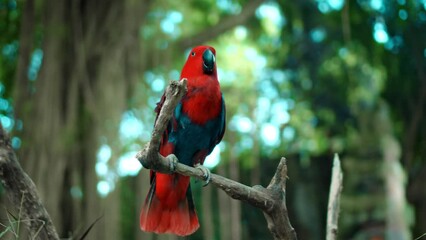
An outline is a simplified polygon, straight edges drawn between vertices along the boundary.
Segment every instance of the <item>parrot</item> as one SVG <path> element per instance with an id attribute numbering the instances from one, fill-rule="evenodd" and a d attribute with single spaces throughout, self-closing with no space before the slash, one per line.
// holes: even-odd
<path id="1" fill-rule="evenodd" d="M 205 174 L 207 184 L 211 175 L 208 169 L 202 166 L 206 157 L 212 152 L 214 148 L 223 138 L 226 126 L 225 120 L 226 116 L 225 104 L 218 80 L 216 62 L 216 50 L 210 46 L 196 46 L 190 52 L 181 72 L 180 79 L 187 79 L 187 91 L 173 111 L 173 115 L 162 135 L 159 152 L 164 157 L 174 154 L 180 163 L 194 167 L 199 167 Z M 190 178 L 177 173 L 169 174 L 160 173 L 150 170 L 150 189 L 141 210 L 140 219 L 140 227 L 142 231 L 160 233 L 169 233 L 181 236 L 186 236 L 195 232 L 200 227 L 192 196 L 190 182 Z M 165 99 L 165 94 L 163 94 L 155 109 L 157 119 Z"/>

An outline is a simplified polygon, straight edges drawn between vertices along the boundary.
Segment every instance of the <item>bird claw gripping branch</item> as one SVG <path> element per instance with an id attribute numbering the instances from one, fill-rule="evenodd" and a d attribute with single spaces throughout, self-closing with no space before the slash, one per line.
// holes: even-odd
<path id="1" fill-rule="evenodd" d="M 211 178 L 211 174 L 210 170 L 206 167 L 200 164 L 196 164 L 195 167 L 196 168 L 201 170 L 203 174 L 204 179 L 202 179 L 206 182 L 203 185 L 203 187 L 207 186 L 210 182 Z"/>
<path id="2" fill-rule="evenodd" d="M 178 162 L 178 158 L 173 154 L 171 154 L 166 157 L 169 161 L 169 168 L 171 172 L 173 172 L 177 169 L 176 168 Z"/>

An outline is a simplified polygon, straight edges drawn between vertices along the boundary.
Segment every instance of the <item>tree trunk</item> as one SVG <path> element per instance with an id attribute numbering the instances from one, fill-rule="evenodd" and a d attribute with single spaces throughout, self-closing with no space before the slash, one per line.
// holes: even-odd
<path id="1" fill-rule="evenodd" d="M 135 234 L 136 238 L 134 239 L 138 239 L 151 240 L 155 239 L 155 235 L 154 234 L 141 231 L 139 227 L 139 220 L 141 208 L 142 207 L 149 190 L 150 186 L 149 181 L 150 181 L 149 176 L 150 175 L 149 170 L 143 168 L 139 173 L 137 177 L 136 178 L 136 183 L 135 185 L 137 186 L 135 191 L 136 199 L 136 203 L 138 207 L 137 210 L 138 211 L 136 219 L 134 219 L 135 223 L 137 223 L 138 227 L 134 228 L 136 232 Z"/>
<path id="2" fill-rule="evenodd" d="M 232 239 L 231 234 L 231 229 L 232 225 L 231 220 L 231 202 L 232 200 L 222 191 L 218 190 L 219 215 L 220 225 L 220 239 Z M 225 169 L 226 166 L 225 163 L 220 163 L 218 167 L 218 174 L 222 176 L 227 176 Z"/>
<path id="3" fill-rule="evenodd" d="M 241 215 L 241 201 L 239 201 L 232 199 L 230 203 L 231 211 L 231 239 L 235 240 L 239 240 L 242 239 Z M 237 155 L 235 151 L 231 148 L 229 152 L 230 154 L 229 175 L 232 180 L 239 182 L 240 180 L 240 176 L 239 172 L 240 170 Z M 231 146 L 235 146 L 236 144 L 234 139 L 234 135 L 233 135 L 229 138 L 231 138 L 230 144 Z"/>
<path id="4" fill-rule="evenodd" d="M 202 194 L 202 223 L 201 227 L 203 231 L 203 239 L 207 240 L 211 240 L 215 239 L 214 236 L 214 231 L 213 214 L 212 209 L 213 205 L 212 200 L 212 193 L 213 189 L 212 186 L 208 186 L 203 189 Z"/>
<path id="5" fill-rule="evenodd" d="M 29 21 L 24 19 L 31 19 L 33 1 L 29 0 L 26 5 L 29 10 L 24 11 L 22 30 L 29 29 L 27 34 L 21 35 L 21 50 L 24 54 L 19 58 L 16 92 L 28 94 L 15 94 L 16 116 L 23 121 L 23 131 L 20 135 L 23 143 L 20 153 L 23 167 L 34 181 L 58 231 L 62 237 L 77 236 L 99 217 L 111 211 L 117 214 L 119 205 L 117 195 L 106 200 L 100 199 L 97 190 L 98 178 L 95 171 L 96 155 L 102 137 L 109 139 L 118 139 L 117 131 L 114 126 L 118 125 L 122 112 L 126 109 L 130 91 L 142 70 L 138 67 L 139 41 L 139 28 L 148 8 L 150 0 L 142 1 L 118 1 L 100 2 L 95 0 L 85 1 L 75 1 L 71 0 L 61 1 L 45 0 L 41 2 L 41 8 L 43 40 L 41 48 L 43 52 L 43 61 L 38 78 L 34 82 L 35 91 L 30 92 L 26 75 L 29 63 L 28 58 L 34 33 Z M 112 228 L 108 220 L 104 219 L 98 222 L 89 234 L 90 238 L 97 239 L 116 238 L 119 228 Z"/>
<path id="6" fill-rule="evenodd" d="M 407 203 L 405 190 L 406 188 L 406 175 L 400 161 L 401 157 L 401 147 L 393 133 L 392 129 L 393 129 L 389 113 L 385 104 L 379 104 L 379 118 L 380 126 L 377 127 L 380 131 L 382 152 L 384 163 L 384 178 L 386 193 L 386 201 L 387 205 L 386 214 L 386 239 L 392 240 L 405 239 L 412 239 L 410 232 L 409 225 L 405 216 L 407 211 Z"/>
<path id="7" fill-rule="evenodd" d="M 100 217 L 102 217 L 101 221 L 104 222 L 104 226 L 103 233 L 105 234 L 103 239 L 108 240 L 112 240 L 123 239 L 120 235 L 120 218 L 121 216 L 120 212 L 121 208 L 120 193 L 121 193 L 120 184 L 117 184 L 115 189 L 107 196 L 102 207 L 101 213 Z M 138 226 L 138 222 L 135 222 L 134 225 L 136 227 Z"/>
<path id="8" fill-rule="evenodd" d="M 31 53 L 33 49 L 33 44 L 35 17 L 34 0 L 29 0 L 24 3 L 21 25 L 19 44 L 19 53 L 18 57 L 17 66 L 18 71 L 16 72 L 14 94 L 13 92 L 14 105 L 17 116 L 18 119 L 24 117 L 17 114 L 24 114 L 25 105 L 21 102 L 28 98 L 29 93 L 29 83 L 28 79 L 27 70 L 30 63 L 30 59 Z"/>

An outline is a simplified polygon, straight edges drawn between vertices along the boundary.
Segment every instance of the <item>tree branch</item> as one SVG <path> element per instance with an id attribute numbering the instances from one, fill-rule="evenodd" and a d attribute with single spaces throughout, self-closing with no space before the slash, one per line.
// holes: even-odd
<path id="1" fill-rule="evenodd" d="M 43 205 L 41 200 L 38 195 L 36 188 L 33 182 L 21 167 L 11 146 L 10 140 L 0 123 L 0 180 L 7 193 L 8 197 L 14 206 L 22 206 L 19 210 L 22 215 L 21 220 L 27 225 L 31 239 L 52 240 L 59 240 L 59 237 L 53 225 L 49 215 Z"/>
<path id="2" fill-rule="evenodd" d="M 226 18 L 222 18 L 215 26 L 206 28 L 206 30 L 197 33 L 191 36 L 184 38 L 177 42 L 177 46 L 182 49 L 186 49 L 204 43 L 235 27 L 244 24 L 249 18 L 253 16 L 256 10 L 265 0 L 250 0 L 243 8 L 241 12 L 237 15 L 232 15 Z"/>
<path id="3" fill-rule="evenodd" d="M 224 191 L 232 198 L 246 202 L 255 207 L 259 208 L 263 211 L 268 224 L 268 227 L 275 239 L 297 239 L 296 234 L 290 223 L 285 202 L 285 186 L 287 175 L 286 159 L 282 157 L 275 174 L 267 188 L 260 186 L 256 186 L 250 187 L 216 174 L 211 174 L 211 183 Z M 165 173 L 171 173 L 175 172 L 187 176 L 195 177 L 204 180 L 204 174 L 200 169 L 194 168 L 177 162 L 174 170 L 168 157 L 161 156 L 158 152 L 162 135 L 169 121 L 176 106 L 186 91 L 186 79 L 183 80 L 178 82 L 174 81 L 167 87 L 165 95 L 165 100 L 156 122 L 152 135 L 151 141 L 136 156 L 143 166 L 152 170 Z"/>
<path id="4" fill-rule="evenodd" d="M 333 161 L 332 176 L 330 187 L 329 198 L 327 215 L 327 219 L 326 240 L 333 240 L 337 239 L 338 221 L 340 205 L 340 198 L 342 187 L 343 175 L 339 158 L 336 153 Z"/>

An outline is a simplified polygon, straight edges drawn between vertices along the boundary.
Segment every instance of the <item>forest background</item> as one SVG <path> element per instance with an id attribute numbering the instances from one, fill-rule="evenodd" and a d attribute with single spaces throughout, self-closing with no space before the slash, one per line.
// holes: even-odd
<path id="1" fill-rule="evenodd" d="M 206 0 L 202 1 L 142 0 L 105 1 L 95 0 L 0 0 L 0 122 L 12 137 L 12 144 L 23 168 L 35 182 L 44 203 L 61 237 L 65 238 L 79 235 L 98 218 L 102 217 L 89 234 L 89 239 L 180 239 L 171 235 L 157 236 L 139 231 L 139 210 L 148 190 L 148 173 L 133 156 L 149 139 L 153 125 L 155 105 L 170 80 L 178 80 L 180 70 L 191 47 L 208 43 L 216 48 L 220 82 L 227 106 L 227 130 L 223 141 L 205 162 L 212 171 L 248 185 L 268 185 L 281 156 L 288 158 L 287 204 L 291 222 L 300 239 L 324 239 L 328 194 L 333 154 L 340 153 L 344 177 L 338 239 L 414 239 L 426 232 L 426 172 L 426 0 L 420 0 L 314 0 L 283 1 L 243 0 Z M 188 239 L 272 239 L 261 211 L 229 198 L 221 191 L 211 186 L 202 188 L 202 183 L 194 182 L 193 192 L 202 227 Z M 16 224 L 7 215 L 19 215 L 19 206 L 12 206 L 1 189 L 0 230 L 10 237 Z"/>

